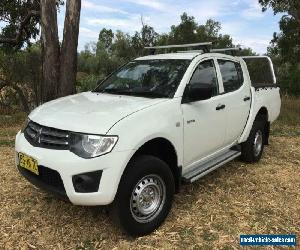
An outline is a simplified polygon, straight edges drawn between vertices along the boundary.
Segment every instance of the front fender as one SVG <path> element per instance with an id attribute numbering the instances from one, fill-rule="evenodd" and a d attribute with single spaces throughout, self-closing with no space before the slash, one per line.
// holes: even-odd
<path id="1" fill-rule="evenodd" d="M 119 151 L 132 150 L 136 151 L 137 150 L 148 141 L 158 138 L 163 138 L 169 141 L 174 146 L 178 159 L 178 164 L 182 166 L 183 158 L 183 118 L 180 107 L 181 98 L 175 98 L 168 101 L 164 102 L 133 114 L 117 123 L 107 134 L 119 135 L 119 140 L 114 150 Z"/>

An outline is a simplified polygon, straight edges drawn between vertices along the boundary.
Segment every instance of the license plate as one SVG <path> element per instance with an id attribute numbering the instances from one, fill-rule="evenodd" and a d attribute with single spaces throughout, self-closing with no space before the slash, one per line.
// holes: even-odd
<path id="1" fill-rule="evenodd" d="M 37 160 L 23 153 L 18 153 L 19 161 L 19 166 L 28 170 L 37 175 L 39 175 L 38 164 Z"/>

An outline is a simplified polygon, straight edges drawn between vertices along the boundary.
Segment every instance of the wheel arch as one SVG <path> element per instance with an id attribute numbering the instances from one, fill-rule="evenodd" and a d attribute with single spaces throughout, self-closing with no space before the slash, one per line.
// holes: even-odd
<path id="1" fill-rule="evenodd" d="M 267 108 L 265 107 L 261 107 L 259 111 L 258 111 L 256 115 L 255 120 L 263 118 L 267 120 L 265 121 L 269 121 L 269 113 Z"/>
<path id="2" fill-rule="evenodd" d="M 271 122 L 270 121 L 270 115 L 267 107 L 263 106 L 259 108 L 257 112 L 253 112 L 250 117 L 247 125 L 246 126 L 245 130 L 242 135 L 239 141 L 240 143 L 244 142 L 248 139 L 251 130 L 255 121 L 260 120 L 266 121 L 265 122 L 264 132 L 265 134 L 265 142 L 264 140 L 265 145 L 268 145 L 269 144 L 270 126 Z"/>
<path id="3" fill-rule="evenodd" d="M 158 137 L 149 140 L 140 146 L 130 159 L 129 163 L 136 157 L 140 156 L 141 155 L 151 155 L 156 157 L 164 161 L 168 165 L 171 170 L 174 177 L 175 185 L 176 192 L 178 192 L 180 188 L 181 181 L 182 167 L 178 165 L 178 155 L 175 146 L 167 139 L 162 137 Z M 127 165 L 125 169 L 126 169 L 128 165 Z"/>
<path id="4" fill-rule="evenodd" d="M 265 145 L 269 145 L 270 128 L 269 113 L 267 108 L 265 107 L 261 107 L 259 111 L 258 111 L 256 116 L 255 121 L 257 120 L 261 120 L 265 122 L 264 128 L 264 132 L 265 136 L 264 143 Z"/>

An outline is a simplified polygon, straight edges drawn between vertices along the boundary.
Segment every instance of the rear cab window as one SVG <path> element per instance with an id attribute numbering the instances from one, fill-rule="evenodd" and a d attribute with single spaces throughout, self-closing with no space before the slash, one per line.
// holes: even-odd
<path id="1" fill-rule="evenodd" d="M 245 62 L 247 66 L 252 86 L 257 88 L 262 87 L 275 87 L 276 85 L 276 79 L 274 74 L 274 70 L 271 62 L 268 57 L 251 56 L 249 57 L 242 57 Z"/>

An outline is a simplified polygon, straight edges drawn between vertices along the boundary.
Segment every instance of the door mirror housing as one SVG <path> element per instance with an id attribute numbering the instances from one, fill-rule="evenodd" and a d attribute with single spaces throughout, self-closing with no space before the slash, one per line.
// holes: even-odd
<path id="1" fill-rule="evenodd" d="M 211 84 L 207 84 L 199 83 L 200 84 L 187 85 L 185 90 L 184 93 L 183 99 L 183 103 L 189 103 L 203 100 L 207 100 L 211 98 L 213 95 L 213 87 Z"/>

